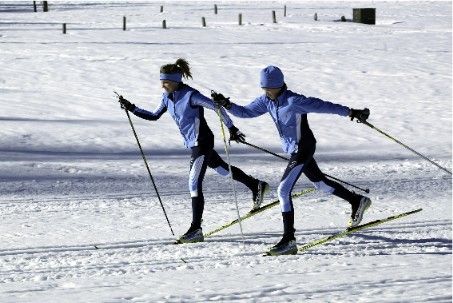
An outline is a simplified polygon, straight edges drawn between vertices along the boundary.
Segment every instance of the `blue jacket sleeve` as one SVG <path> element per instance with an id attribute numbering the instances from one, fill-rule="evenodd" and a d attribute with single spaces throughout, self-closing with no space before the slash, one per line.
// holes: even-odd
<path id="1" fill-rule="evenodd" d="M 211 99 L 205 96 L 204 95 L 197 91 L 198 92 L 194 92 L 191 98 L 191 104 L 194 106 L 201 106 L 212 110 L 217 111 L 217 109 L 215 105 Z M 220 114 L 222 118 L 223 121 L 228 128 L 230 128 L 233 126 L 233 122 L 229 116 L 223 108 L 220 108 Z"/>
<path id="2" fill-rule="evenodd" d="M 232 105 L 230 109 L 229 108 L 229 112 L 235 116 L 243 118 L 251 118 L 260 116 L 268 112 L 267 108 L 260 96 L 253 101 L 249 104 L 245 106 L 241 106 L 234 103 L 232 103 Z"/>
<path id="3" fill-rule="evenodd" d="M 322 113 L 337 114 L 341 116 L 348 116 L 350 110 L 348 107 L 338 104 L 312 97 L 300 96 L 294 100 L 295 110 L 300 113 Z"/>
<path id="4" fill-rule="evenodd" d="M 140 118 L 152 121 L 158 120 L 167 109 L 165 105 L 163 99 L 162 101 L 158 108 L 152 112 L 136 107 L 132 113 Z"/>

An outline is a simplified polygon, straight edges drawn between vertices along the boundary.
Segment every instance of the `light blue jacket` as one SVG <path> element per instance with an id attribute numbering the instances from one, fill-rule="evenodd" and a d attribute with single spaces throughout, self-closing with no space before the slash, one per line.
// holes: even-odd
<path id="1" fill-rule="evenodd" d="M 295 93 L 286 89 L 274 101 L 264 95 L 257 98 L 247 106 L 241 106 L 233 103 L 229 111 L 235 116 L 243 118 L 253 118 L 269 112 L 278 130 L 281 139 L 283 151 L 289 154 L 296 153 L 301 146 L 317 143 L 308 125 L 307 116 L 308 113 L 322 113 L 337 114 L 343 116 L 349 116 L 349 108 L 342 105 L 333 103 L 312 97 L 306 97 L 303 95 Z"/>
<path id="2" fill-rule="evenodd" d="M 187 85 L 182 84 L 181 87 L 171 94 L 164 92 L 159 106 L 156 110 L 152 112 L 136 107 L 132 114 L 147 120 L 158 120 L 167 109 L 171 116 L 176 123 L 184 140 L 184 144 L 188 148 L 195 146 L 213 144 L 213 135 L 204 117 L 203 107 L 215 110 L 216 108 L 212 100 L 203 95 L 198 91 Z M 233 123 L 224 109 L 221 109 L 221 115 L 225 125 L 229 128 L 233 126 Z"/>

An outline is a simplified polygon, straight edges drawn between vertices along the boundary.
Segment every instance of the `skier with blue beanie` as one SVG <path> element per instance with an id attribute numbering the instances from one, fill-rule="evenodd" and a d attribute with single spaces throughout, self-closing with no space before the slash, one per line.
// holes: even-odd
<path id="1" fill-rule="evenodd" d="M 205 201 L 202 189 L 202 184 L 207 167 L 212 168 L 221 175 L 228 176 L 230 172 L 228 166 L 214 149 L 214 136 L 204 117 L 204 107 L 215 111 L 216 107 L 211 99 L 203 95 L 198 91 L 182 82 L 182 78 L 192 78 L 188 62 L 180 58 L 173 64 L 163 65 L 160 69 L 160 79 L 164 91 L 161 102 L 157 109 L 152 112 L 139 108 L 121 96 L 120 101 L 123 107 L 137 116 L 144 119 L 154 121 L 159 119 L 167 110 L 176 123 L 184 140 L 184 145 L 192 151 L 190 164 L 189 187 L 192 203 L 192 223 L 187 232 L 179 238 L 178 243 L 191 243 L 204 241 L 201 225 Z M 235 166 L 231 166 L 232 175 L 233 179 L 242 183 L 252 191 L 253 203 L 253 209 L 259 208 L 263 200 L 264 193 L 270 188 L 267 183 L 251 177 Z M 244 140 L 245 135 L 236 128 L 223 107 L 220 111 L 221 118 L 230 131 L 230 141 Z"/>
<path id="2" fill-rule="evenodd" d="M 294 224 L 294 209 L 291 197 L 293 188 L 302 173 L 313 183 L 317 189 L 339 197 L 349 202 L 352 209 L 350 219 L 348 223 L 349 227 L 355 227 L 361 222 L 364 212 L 371 204 L 371 200 L 367 197 L 355 193 L 345 188 L 340 184 L 327 178 L 320 170 L 314 158 L 316 146 L 316 140 L 309 126 L 307 118 L 307 113 L 319 113 L 336 114 L 342 116 L 349 116 L 351 120 L 355 118 L 361 121 L 366 121 L 370 113 L 368 109 L 358 110 L 312 97 L 307 97 L 301 94 L 294 93 L 287 88 L 282 71 L 277 66 L 269 66 L 260 71 L 260 84 L 265 93 L 246 106 L 235 104 L 221 94 L 215 93 L 211 95 L 216 104 L 225 108 L 235 116 L 243 118 L 253 118 L 269 113 L 275 124 L 280 136 L 283 150 L 291 156 L 277 190 L 282 213 L 284 232 L 281 240 L 269 250 L 267 254 L 274 255 L 293 254 L 297 253 Z"/>

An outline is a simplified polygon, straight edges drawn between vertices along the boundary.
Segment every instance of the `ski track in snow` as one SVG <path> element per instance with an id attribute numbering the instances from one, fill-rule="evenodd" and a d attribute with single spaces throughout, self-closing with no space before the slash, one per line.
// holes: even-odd
<path id="1" fill-rule="evenodd" d="M 116 90 L 141 107 L 152 110 L 159 103 L 161 92 L 158 79 L 159 66 L 185 56 L 190 61 L 194 79 L 187 82 L 207 95 L 212 88 L 242 105 L 260 94 L 258 72 L 270 63 L 282 67 L 289 89 L 356 108 L 370 107 L 370 122 L 452 171 L 451 2 L 372 2 L 377 9 L 377 25 L 330 22 L 344 15 L 349 19 L 352 7 L 372 5 L 366 2 L 311 2 L 287 1 L 288 17 L 282 18 L 281 4 L 273 1 L 221 1 L 218 16 L 213 15 L 211 1 L 165 1 L 165 11 L 159 14 L 160 2 L 52 2 L 48 13 L 31 13 L 31 4 L 1 2 L 0 43 L 0 222 L 0 302 L 303 302 L 452 302 L 452 177 L 372 130 L 342 117 L 310 114 L 310 124 L 318 140 L 316 158 L 323 172 L 370 190 L 373 206 L 366 212 L 363 223 L 423 207 L 419 213 L 352 234 L 294 256 L 265 257 L 261 254 L 281 238 L 281 215 L 278 205 L 243 222 L 244 238 L 237 224 L 193 245 L 173 245 L 175 238 L 185 232 L 191 221 L 190 196 L 186 188 L 190 154 L 181 147 L 180 135 L 168 114 L 155 124 L 132 117 L 175 234 L 172 236 L 147 175 L 123 111 L 118 108 L 112 90 Z M 315 192 L 294 199 L 296 236 L 299 245 L 344 230 L 350 211 L 348 204 L 333 196 Z M 206 201 L 203 228 L 206 233 L 237 217 L 228 180 L 208 170 L 203 184 Z M 231 144 L 231 161 L 253 176 L 268 181 L 272 189 L 264 202 L 276 200 L 276 190 L 287 163 L 237 144 Z M 267 115 L 256 119 L 232 119 L 252 143 L 280 153 L 278 134 Z M 216 151 L 223 152 L 218 119 L 213 111 L 205 111 L 206 118 L 216 137 Z M 251 195 L 245 187 L 237 184 L 239 212 L 245 213 L 251 208 Z M 293 191 L 298 191 L 313 186 L 303 176 Z M 128 31 L 121 31 L 122 16 L 128 16 Z M 278 24 L 269 23 L 273 9 L 277 10 Z M 200 28 L 200 16 L 207 16 L 208 28 Z M 237 26 L 237 13 L 244 14 L 244 26 Z M 164 33 L 160 26 L 164 17 L 170 26 Z M 61 35 L 62 22 L 68 23 L 68 34 Z M 321 21 L 312 21 L 316 11 Z"/>
<path id="2" fill-rule="evenodd" d="M 109 187 L 90 186 L 104 183 L 100 175 L 85 183 L 75 192 L 50 198 L 27 196 L 21 199 L 13 192 L 0 200 L 0 208 L 5 226 L 15 226 L 18 230 L 2 233 L 0 284 L 6 286 L 4 294 L 6 298 L 19 298 L 15 285 L 34 285 L 35 289 L 28 289 L 29 298 L 48 299 L 51 293 L 65 293 L 70 301 L 75 299 L 78 292 L 93 291 L 108 301 L 199 301 L 218 300 L 245 301 L 258 299 L 264 302 L 292 300 L 314 300 L 341 301 L 341 297 L 367 294 L 372 301 L 383 293 L 411 293 L 413 298 L 437 301 L 449 301 L 444 292 L 430 290 L 430 294 L 421 294 L 417 289 L 422 285 L 435 285 L 442 290 L 450 286 L 451 274 L 440 270 L 451 259 L 451 218 L 425 219 L 439 213 L 438 207 L 442 200 L 428 200 L 437 193 L 442 193 L 446 200 L 451 193 L 451 178 L 439 177 L 437 171 L 429 165 L 417 160 L 405 162 L 394 175 L 388 175 L 388 167 L 399 167 L 394 161 L 366 164 L 373 168 L 373 179 L 357 181 L 349 179 L 357 173 L 336 162 L 322 163 L 336 176 L 370 189 L 374 204 L 367 214 L 366 222 L 422 206 L 422 213 L 362 231 L 297 255 L 277 258 L 263 257 L 262 253 L 280 238 L 280 219 L 278 206 L 243 222 L 245 237 L 241 237 L 237 225 L 210 237 L 205 242 L 192 245 L 174 245 L 154 195 L 149 192 L 150 185 L 145 178 L 131 178 L 140 192 L 132 194 L 122 188 L 129 172 L 144 168 L 137 166 L 124 172 L 124 162 L 136 162 L 131 160 L 119 160 L 110 162 Z M 336 198 L 315 192 L 296 199 L 296 236 L 300 244 L 326 236 L 342 229 L 346 224 L 349 208 Z M 208 231 L 234 218 L 234 205 L 225 195 L 232 195 L 226 190 L 219 190 L 223 178 L 209 171 L 206 180 L 206 204 L 204 228 Z M 189 222 L 190 208 L 186 192 L 162 192 L 162 198 L 176 233 L 182 233 Z M 232 160 L 241 164 L 245 170 L 252 170 L 254 166 L 267 164 L 269 170 L 262 176 L 269 179 L 274 190 L 278 181 L 271 171 L 282 169 L 280 162 L 268 162 L 266 158 L 233 155 Z M 186 179 L 164 175 L 171 166 L 185 166 L 186 156 L 179 159 L 161 160 L 156 173 L 156 182 L 174 182 L 177 188 L 185 185 Z M 398 268 L 425 266 L 434 259 L 441 263 L 430 267 L 433 273 L 422 275 L 395 274 Z M 242 189 L 238 196 L 242 213 L 250 209 L 249 193 Z M 189 287 L 181 287 L 172 295 L 168 295 L 168 287 L 173 288 L 180 283 L 199 289 L 200 294 L 190 294 Z M 232 277 L 239 275 L 255 281 L 243 289 Z M 342 279 L 335 283 L 325 278 L 331 275 L 345 275 L 354 282 L 353 286 Z M 61 194 L 70 189 L 81 179 L 74 175 L 61 189 Z M 42 182 L 51 184 L 69 172 L 57 168 L 58 174 Z M 229 283 L 229 287 L 213 291 L 220 279 Z M 282 277 L 271 283 L 264 277 L 277 273 Z M 303 177 L 295 191 L 310 186 Z M 175 275 L 183 280 L 162 283 L 163 276 L 173 280 Z M 104 161 L 92 161 L 92 168 L 104 166 Z M 288 282 L 302 275 L 304 284 Z M 2 189 L 17 182 L 19 179 L 2 183 Z M 85 163 L 71 165 L 77 170 L 83 171 Z M 324 279 L 325 287 L 321 287 L 322 283 L 313 284 L 312 279 Z M 108 292 L 101 291 L 104 283 L 111 283 Z M 58 167 L 62 162 L 47 162 L 47 166 Z M 142 290 L 152 286 L 159 289 L 151 293 Z M 210 287 L 203 286 L 204 279 L 210 280 Z M 321 222 L 316 219 L 320 215 L 329 221 Z M 131 278 L 141 286 L 130 286 Z M 267 200 L 276 198 L 273 192 L 268 195 Z M 141 294 L 127 297 L 124 293 Z M 34 182 L 25 179 L 23 185 Z M 36 243 L 29 246 L 17 243 Z M 382 272 L 390 275 L 382 279 Z M 376 267 L 381 274 L 374 274 Z"/>

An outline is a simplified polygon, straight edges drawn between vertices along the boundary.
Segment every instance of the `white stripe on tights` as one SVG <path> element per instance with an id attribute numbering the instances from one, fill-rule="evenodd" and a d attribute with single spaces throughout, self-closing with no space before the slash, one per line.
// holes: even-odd
<path id="1" fill-rule="evenodd" d="M 303 168 L 303 164 L 296 166 L 289 172 L 289 173 L 284 180 L 281 181 L 278 187 L 277 192 L 280 203 L 282 213 L 283 212 L 288 212 L 292 210 L 291 207 L 290 199 L 291 191 L 299 175 Z"/>
<path id="2" fill-rule="evenodd" d="M 198 183 L 205 156 L 203 155 L 196 158 L 193 162 L 192 167 L 190 171 L 189 178 L 189 188 L 191 197 L 198 197 Z"/>

